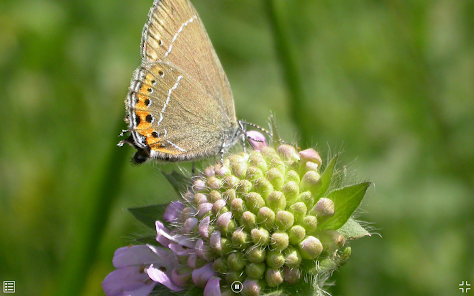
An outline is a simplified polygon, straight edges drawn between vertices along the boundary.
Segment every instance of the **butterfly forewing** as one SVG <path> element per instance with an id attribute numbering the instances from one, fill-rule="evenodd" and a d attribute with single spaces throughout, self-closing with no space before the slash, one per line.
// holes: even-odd
<path id="1" fill-rule="evenodd" d="M 224 108 L 230 120 L 236 121 L 233 99 L 229 83 L 202 22 L 189 0 L 162 0 L 155 2 L 149 13 L 149 17 L 142 34 L 142 57 L 144 61 L 151 62 L 161 60 L 177 66 L 201 85 L 211 95 L 210 99 L 214 100 Z"/>

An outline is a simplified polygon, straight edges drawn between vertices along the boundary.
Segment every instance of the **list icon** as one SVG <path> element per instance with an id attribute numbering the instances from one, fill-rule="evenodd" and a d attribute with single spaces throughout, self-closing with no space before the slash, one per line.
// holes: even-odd
<path id="1" fill-rule="evenodd" d="M 3 292 L 6 293 L 15 293 L 15 281 L 3 281 Z"/>

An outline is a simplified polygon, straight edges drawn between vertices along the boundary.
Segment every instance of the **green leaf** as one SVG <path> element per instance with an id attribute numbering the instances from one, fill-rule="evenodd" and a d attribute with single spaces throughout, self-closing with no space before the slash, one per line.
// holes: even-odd
<path id="1" fill-rule="evenodd" d="M 360 204 L 371 182 L 363 182 L 361 183 L 341 188 L 333 191 L 328 194 L 326 197 L 334 202 L 335 210 L 335 215 L 318 225 L 318 230 L 331 229 L 335 230 L 338 229 L 346 223 L 356 209 Z"/>
<path id="2" fill-rule="evenodd" d="M 182 193 L 186 191 L 189 184 L 189 178 L 178 172 L 174 171 L 170 173 L 165 173 L 167 172 L 162 171 L 162 173 L 173 187 L 180 197 Z"/>
<path id="3" fill-rule="evenodd" d="M 351 218 L 347 219 L 349 220 L 340 228 L 336 230 L 343 235 L 346 239 L 347 240 L 353 240 L 361 238 L 367 236 L 371 236 L 369 232 L 361 226 L 358 222 Z"/>
<path id="4" fill-rule="evenodd" d="M 158 220 L 162 220 L 163 215 L 168 205 L 169 204 L 161 204 L 159 205 L 152 205 L 143 207 L 129 208 L 128 211 L 138 220 L 147 226 L 153 229 L 155 229 L 155 222 Z"/>
<path id="5" fill-rule="evenodd" d="M 336 154 L 327 166 L 321 176 L 321 186 L 315 198 L 316 202 L 323 194 L 325 194 L 331 183 L 334 170 L 335 166 L 340 155 L 341 154 Z"/>

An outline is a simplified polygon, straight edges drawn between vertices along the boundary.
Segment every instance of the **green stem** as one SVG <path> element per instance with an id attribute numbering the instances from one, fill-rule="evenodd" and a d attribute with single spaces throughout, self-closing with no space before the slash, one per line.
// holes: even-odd
<path id="1" fill-rule="evenodd" d="M 309 144 L 310 136 L 310 132 L 304 127 L 306 126 L 305 121 L 308 116 L 304 106 L 305 96 L 302 85 L 303 85 L 300 74 L 294 47 L 292 46 L 289 33 L 287 29 L 288 27 L 284 19 L 283 7 L 282 7 L 284 0 L 265 0 L 267 12 L 270 22 L 278 58 L 283 70 L 283 77 L 291 100 L 289 100 L 290 116 L 294 122 L 296 124 L 301 135 L 301 139 L 300 143 L 305 145 Z"/>

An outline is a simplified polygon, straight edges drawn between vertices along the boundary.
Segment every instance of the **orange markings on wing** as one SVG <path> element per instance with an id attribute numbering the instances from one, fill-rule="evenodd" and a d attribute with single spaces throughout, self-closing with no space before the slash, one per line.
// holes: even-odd
<path id="1" fill-rule="evenodd" d="M 146 121 L 146 116 L 150 114 L 149 112 L 145 111 L 135 110 L 136 116 L 140 117 L 140 122 L 136 127 L 137 130 L 141 130 L 150 129 L 152 125 L 152 124 Z M 142 133 L 144 132 L 140 131 L 141 134 L 144 134 Z M 150 132 L 151 133 L 153 130 Z"/>

